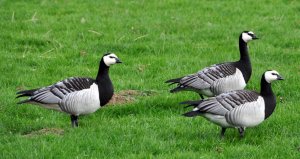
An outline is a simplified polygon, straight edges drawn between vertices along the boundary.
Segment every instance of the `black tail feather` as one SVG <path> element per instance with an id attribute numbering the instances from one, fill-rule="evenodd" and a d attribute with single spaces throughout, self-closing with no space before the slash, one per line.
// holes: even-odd
<path id="1" fill-rule="evenodd" d="M 179 78 L 171 79 L 165 82 L 166 83 L 171 83 L 168 85 L 176 84 L 174 83 L 179 83 L 180 81 L 183 77 L 181 77 Z"/>
<path id="2" fill-rule="evenodd" d="M 186 88 L 179 86 L 175 88 L 169 91 L 171 92 L 169 93 L 173 93 L 181 91 L 186 89 Z"/>
<path id="3" fill-rule="evenodd" d="M 198 111 L 189 111 L 191 112 L 184 113 L 183 116 L 188 117 L 192 117 L 200 115 L 200 112 Z"/>
<path id="4" fill-rule="evenodd" d="M 18 96 L 16 98 L 27 96 L 32 96 L 33 94 L 37 89 L 34 89 L 30 90 L 26 90 L 20 91 L 16 93 Z"/>
<path id="5" fill-rule="evenodd" d="M 31 90 L 25 90 L 17 92 L 16 94 L 31 94 L 37 90 L 39 89 L 33 89 Z"/>
<path id="6" fill-rule="evenodd" d="M 15 98 L 26 97 L 34 95 L 32 94 L 38 89 L 34 89 L 30 90 L 26 90 L 20 91 L 15 94 L 19 95 Z M 30 99 L 25 99 L 27 100 L 23 100 L 17 103 L 17 104 L 21 104 L 25 103 L 30 102 Z"/>
<path id="7" fill-rule="evenodd" d="M 203 100 L 198 100 L 194 101 L 185 101 L 178 104 L 187 104 L 189 105 L 185 106 L 185 108 L 193 106 L 193 107 L 197 107 L 199 104 L 203 102 Z"/>
<path id="8" fill-rule="evenodd" d="M 188 105 L 183 108 L 194 107 L 195 108 L 197 106 L 192 105 Z"/>
<path id="9" fill-rule="evenodd" d="M 22 94 L 20 95 L 19 95 L 15 98 L 25 97 L 23 96 L 28 96 L 30 95 Z"/>

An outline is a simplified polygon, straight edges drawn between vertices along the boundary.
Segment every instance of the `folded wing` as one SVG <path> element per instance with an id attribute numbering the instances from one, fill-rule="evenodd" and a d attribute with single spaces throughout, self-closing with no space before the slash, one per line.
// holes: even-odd
<path id="1" fill-rule="evenodd" d="M 223 64 L 213 65 L 202 70 L 194 74 L 183 77 L 180 81 L 180 85 L 181 85 L 185 87 L 189 87 L 197 89 L 209 89 L 213 84 L 215 82 L 220 79 L 225 78 L 236 73 L 236 67 L 230 63 L 225 63 Z"/>
<path id="2" fill-rule="evenodd" d="M 61 100 L 62 99 L 70 93 L 90 88 L 90 87 L 94 82 L 94 80 L 90 78 L 72 77 L 67 79 L 66 79 L 49 86 L 38 89 L 31 91 L 22 91 L 17 93 L 17 94 L 21 94 L 17 97 L 25 96 L 29 96 L 29 99 L 24 101 L 19 102 L 19 103 L 30 102 L 35 102 L 43 104 L 58 104 Z"/>

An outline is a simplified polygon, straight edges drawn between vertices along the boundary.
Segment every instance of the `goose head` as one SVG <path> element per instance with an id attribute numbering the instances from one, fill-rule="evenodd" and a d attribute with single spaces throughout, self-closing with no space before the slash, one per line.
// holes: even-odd
<path id="1" fill-rule="evenodd" d="M 242 40 L 246 43 L 252 40 L 260 39 L 251 31 L 243 31 L 241 34 L 241 36 Z"/>
<path id="2" fill-rule="evenodd" d="M 281 76 L 280 75 L 277 71 L 273 70 L 268 70 L 270 71 L 267 71 L 264 73 L 264 77 L 267 82 L 270 83 L 273 81 L 279 80 L 283 80 L 284 78 Z"/>
<path id="3" fill-rule="evenodd" d="M 122 63 L 120 59 L 113 53 L 106 53 L 102 58 L 103 61 L 105 65 L 109 67 L 111 65 L 119 63 Z"/>

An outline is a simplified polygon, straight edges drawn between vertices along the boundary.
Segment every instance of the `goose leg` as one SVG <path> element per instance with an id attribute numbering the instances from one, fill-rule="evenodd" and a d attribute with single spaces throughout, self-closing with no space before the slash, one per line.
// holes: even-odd
<path id="1" fill-rule="evenodd" d="M 220 137 L 223 138 L 224 138 L 224 133 L 225 135 L 226 128 L 222 127 Z"/>
<path id="2" fill-rule="evenodd" d="M 78 116 L 73 115 L 69 116 L 71 117 L 71 121 L 72 127 L 78 127 Z"/>
<path id="3" fill-rule="evenodd" d="M 245 128 L 241 127 L 239 127 L 238 130 L 241 138 L 245 137 L 244 136 L 244 134 Z"/>

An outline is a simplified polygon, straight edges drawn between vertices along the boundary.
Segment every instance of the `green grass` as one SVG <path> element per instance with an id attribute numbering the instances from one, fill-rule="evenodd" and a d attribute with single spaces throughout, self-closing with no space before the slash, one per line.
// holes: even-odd
<path id="1" fill-rule="evenodd" d="M 179 0 L 167 1 L 158 0 L 152 1 L 67 1 L 16 1 L 0 0 L 0 67 L 1 71 L 0 82 L 0 158 L 256 158 L 300 158 L 300 109 L 299 105 L 300 45 L 299 37 L 300 33 L 300 2 L 290 0 L 214 1 L 183 1 Z M 202 118 L 185 118 L 180 115 L 188 110 L 177 104 L 182 101 L 199 98 L 194 93 L 186 92 L 172 94 L 168 93 L 169 88 L 164 82 L 165 80 L 195 72 L 211 64 L 238 59 L 238 36 L 242 30 L 253 30 L 260 39 L 249 44 L 254 73 L 246 89 L 258 90 L 261 74 L 268 69 L 275 69 L 287 79 L 273 84 L 273 89 L 278 99 L 282 98 L 272 116 L 262 124 L 254 128 L 247 128 L 245 139 L 239 139 L 237 130 L 229 129 L 224 140 L 219 139 L 219 128 Z M 62 79 L 73 76 L 83 76 L 96 77 L 99 59 L 107 51 L 115 52 L 124 63 L 111 68 L 110 74 L 117 92 L 130 89 L 157 92 L 152 96 L 137 97 L 134 103 L 106 107 L 91 115 L 80 117 L 80 128 L 71 129 L 69 115 L 30 105 L 18 106 L 15 92 L 21 89 L 29 89 L 50 84 Z M 63 129 L 63 135 L 49 134 L 41 134 L 29 137 L 24 135 L 45 128 Z"/>

